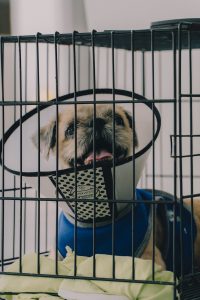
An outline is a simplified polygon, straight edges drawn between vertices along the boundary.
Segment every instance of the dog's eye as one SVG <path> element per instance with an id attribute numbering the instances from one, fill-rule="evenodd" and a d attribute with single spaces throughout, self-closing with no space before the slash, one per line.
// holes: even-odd
<path id="1" fill-rule="evenodd" d="M 72 124 L 66 129 L 65 133 L 65 137 L 68 137 L 73 135 L 74 133 L 74 124 Z"/>
<path id="2" fill-rule="evenodd" d="M 118 115 L 116 113 L 115 117 L 115 120 L 116 124 L 120 126 L 124 126 L 124 122 L 122 118 Z"/>

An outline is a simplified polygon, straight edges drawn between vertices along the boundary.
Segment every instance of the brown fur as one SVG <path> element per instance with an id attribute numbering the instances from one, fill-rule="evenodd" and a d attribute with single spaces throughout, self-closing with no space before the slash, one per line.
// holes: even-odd
<path id="1" fill-rule="evenodd" d="M 197 229 L 197 235 L 194 246 L 195 261 L 195 265 L 200 269 L 200 199 L 195 199 L 194 197 L 193 201 L 193 205 L 194 217 L 196 223 Z M 191 199 L 187 199 L 183 202 L 191 209 Z"/>
<path id="2" fill-rule="evenodd" d="M 155 262 L 160 265 L 161 265 L 163 269 L 166 269 L 165 263 L 162 256 L 160 249 L 162 249 L 164 242 L 164 229 L 162 225 L 162 222 L 156 216 L 156 220 L 155 224 L 156 228 L 155 233 L 156 240 L 155 253 Z M 193 201 L 194 217 L 197 228 L 197 236 L 194 245 L 194 250 L 195 266 L 199 268 L 200 270 L 200 199 L 195 199 L 194 197 Z M 149 242 L 145 249 L 143 253 L 142 258 L 147 259 L 151 259 L 152 261 L 153 251 L 153 235 L 151 235 Z M 184 202 L 185 206 L 186 204 L 191 211 L 191 199 L 188 199 L 184 200 Z"/>

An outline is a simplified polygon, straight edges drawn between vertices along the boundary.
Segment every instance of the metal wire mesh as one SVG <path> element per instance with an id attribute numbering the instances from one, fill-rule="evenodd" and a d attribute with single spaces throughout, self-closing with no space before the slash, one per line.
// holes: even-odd
<path id="1" fill-rule="evenodd" d="M 200 299 L 200 289 L 193 289 L 190 295 L 186 280 L 192 283 L 199 274 L 195 266 L 193 239 L 189 241 L 192 255 L 190 259 L 191 273 L 185 277 L 183 252 L 184 244 L 182 235 L 183 229 L 183 199 L 191 198 L 191 211 L 194 215 L 194 203 L 199 195 L 199 121 L 199 42 L 200 26 L 198 20 L 182 20 L 181 22 L 153 24 L 151 30 L 135 31 L 114 31 L 83 33 L 44 35 L 39 33 L 35 36 L 9 37 L 1 37 L 1 99 L 0 103 L 1 121 L 1 188 L 0 193 L 1 205 L 0 209 L 1 217 L 0 232 L 1 274 L 46 277 L 51 275 L 41 273 L 40 264 L 42 255 L 46 255 L 53 245 L 55 256 L 55 271 L 50 277 L 63 278 L 129 282 L 149 284 L 171 285 L 173 289 L 173 299 L 177 299 L 176 293 L 178 286 L 182 299 Z M 152 197 L 151 205 L 152 211 L 152 279 L 147 281 L 138 280 L 135 273 L 134 246 L 134 225 L 136 201 L 123 200 L 131 205 L 132 259 L 132 277 L 128 279 L 117 279 L 116 273 L 115 257 L 117 206 L 120 202 L 116 196 L 117 174 L 117 162 L 114 154 L 112 164 L 113 171 L 110 183 L 113 187 L 112 192 L 109 197 L 112 233 L 111 249 L 112 261 L 112 278 L 103 278 L 96 275 L 97 216 L 99 212 L 97 203 L 98 197 L 96 150 L 96 127 L 94 126 L 100 103 L 110 103 L 112 107 L 112 117 L 116 112 L 116 105 L 120 103 L 130 107 L 133 117 L 138 103 L 146 101 L 151 108 L 152 118 L 151 124 L 152 140 L 152 149 L 137 187 L 133 179 L 132 196 L 136 194 L 136 188 L 150 189 Z M 80 205 L 78 186 L 79 179 L 77 134 L 78 123 L 74 122 L 75 156 L 73 169 L 75 190 L 72 198 L 74 215 L 74 274 L 70 276 L 60 275 L 58 269 L 58 237 L 59 217 L 61 210 L 59 203 L 67 201 L 60 192 L 61 184 L 60 179 L 59 142 L 55 146 L 56 160 L 56 169 L 54 175 L 54 197 L 46 196 L 41 193 L 41 157 L 38 149 L 37 172 L 37 189 L 24 182 L 23 170 L 25 163 L 23 150 L 23 121 L 31 109 L 36 109 L 36 125 L 38 137 L 38 148 L 41 148 L 40 132 L 42 111 L 50 106 L 54 106 L 56 136 L 59 137 L 59 114 L 63 107 L 72 104 L 74 119 L 77 120 L 79 100 L 79 94 L 81 90 L 91 91 L 94 100 L 82 102 L 84 106 L 92 102 L 93 108 L 93 144 L 94 160 L 92 165 L 93 175 L 92 189 L 93 197 L 84 201 L 91 203 L 93 270 L 91 278 L 77 275 L 77 258 L 79 239 L 78 230 L 80 221 L 78 217 Z M 173 268 L 174 282 L 156 281 L 155 277 L 156 235 L 158 224 L 156 223 L 157 203 L 163 206 L 168 203 L 166 199 L 159 201 L 157 197 L 157 190 L 165 191 L 173 195 Z M 10 133 L 9 128 L 18 121 L 20 150 L 19 163 L 19 173 L 9 172 L 6 163 L 5 144 Z M 32 251 L 37 252 L 37 274 L 24 273 L 22 263 L 23 255 Z M 180 220 L 181 226 L 180 253 L 176 253 L 176 206 L 179 198 L 181 205 Z M 156 119 L 153 115 L 158 108 L 162 123 L 160 134 L 156 142 L 153 137 L 156 130 Z M 98 90 L 110 89 L 111 101 L 98 101 Z M 19 273 L 7 273 L 7 265 L 19 258 Z M 115 153 L 116 144 L 115 139 L 116 124 L 114 116 L 112 122 L 112 152 Z M 123 100 L 118 97 L 118 90 L 130 91 L 131 98 Z M 180 258 L 181 263 L 178 283 L 177 278 L 176 260 Z M 63 95 L 72 95 L 68 102 L 60 101 Z M 135 157 L 132 161 L 132 175 L 135 180 Z M 142 95 L 142 99 L 137 99 L 136 94 Z M 133 157 L 136 150 L 133 146 Z M 191 226 L 192 234 L 195 229 Z M 12 149 L 14 156 L 16 149 Z M 142 204 L 148 201 L 143 199 Z"/>

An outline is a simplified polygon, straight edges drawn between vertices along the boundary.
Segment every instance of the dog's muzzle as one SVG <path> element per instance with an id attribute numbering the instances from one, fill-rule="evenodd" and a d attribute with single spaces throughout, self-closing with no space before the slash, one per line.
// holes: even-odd
<path id="1" fill-rule="evenodd" d="M 101 163 L 101 167 L 98 162 L 95 170 L 92 165 L 88 166 L 77 167 L 77 173 L 72 170 L 59 175 L 57 182 L 59 198 L 60 196 L 62 198 L 61 205 L 64 212 L 67 218 L 74 222 L 75 218 L 78 222 L 83 223 L 87 226 L 92 226 L 93 222 L 97 224 L 106 224 L 112 221 L 113 216 L 116 218 L 125 214 L 130 206 L 130 202 L 126 203 L 126 199 L 118 202 L 120 196 L 118 191 L 120 189 L 118 177 L 118 172 L 122 172 L 120 166 L 115 167 L 115 172 L 113 172 L 112 163 Z M 50 177 L 53 184 L 56 186 L 56 174 Z M 113 173 L 115 173 L 115 178 L 114 180 Z"/>

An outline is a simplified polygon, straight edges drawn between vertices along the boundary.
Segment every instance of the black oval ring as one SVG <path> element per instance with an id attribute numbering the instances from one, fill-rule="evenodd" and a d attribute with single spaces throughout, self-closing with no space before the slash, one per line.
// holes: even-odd
<path id="1" fill-rule="evenodd" d="M 151 109 L 155 115 L 157 122 L 157 129 L 154 135 L 152 140 L 142 149 L 138 152 L 133 155 L 135 156 L 130 156 L 122 160 L 116 164 L 116 166 L 121 165 L 130 161 L 134 158 L 135 159 L 142 155 L 151 147 L 153 143 L 156 139 L 159 133 L 161 126 L 161 118 L 158 110 L 152 102 L 148 103 L 146 98 L 138 94 L 129 91 L 118 89 L 112 90 L 114 89 L 95 89 L 95 94 L 109 94 L 113 94 L 113 92 L 117 95 L 125 96 L 139 100 Z M 20 122 L 23 123 L 29 118 L 38 112 L 38 107 L 37 107 L 32 110 L 24 115 L 21 119 L 17 120 L 6 132 L 3 139 L 0 142 L 0 163 L 2 166 L 2 145 L 4 141 L 4 145 L 8 139 L 13 132 L 20 126 Z M 47 103 L 53 103 L 47 106 L 55 105 L 57 101 L 58 102 L 62 102 L 62 101 L 71 99 L 75 97 L 90 95 L 94 94 L 93 88 L 88 90 L 84 90 L 73 93 L 67 94 L 62 96 L 57 99 L 53 99 Z M 22 172 L 11 169 L 4 165 L 4 168 L 9 172 L 15 175 L 18 175 L 30 177 L 38 177 L 38 172 Z M 56 171 L 40 171 L 40 176 L 49 176 L 57 174 L 63 174 L 67 172 L 70 172 L 74 170 L 74 168 L 69 168 Z M 111 162 L 96 162 L 96 167 L 101 166 L 113 166 Z M 86 169 L 93 168 L 93 166 L 89 165 L 85 166 L 76 167 L 77 171 Z M 47 107 L 45 106 L 39 107 L 39 111 L 41 111 Z"/>

